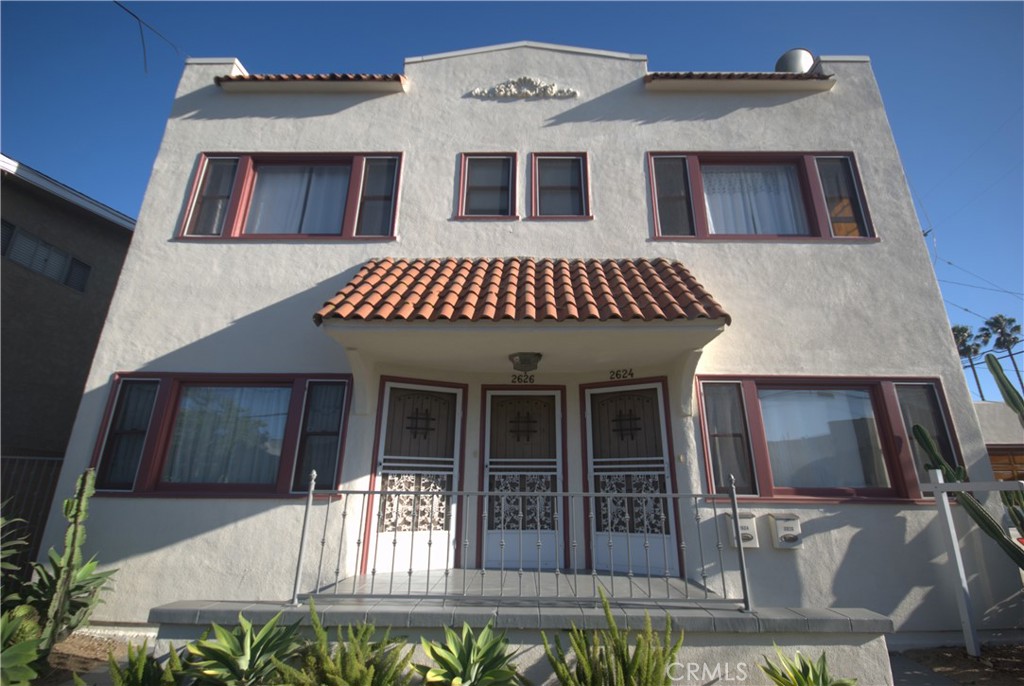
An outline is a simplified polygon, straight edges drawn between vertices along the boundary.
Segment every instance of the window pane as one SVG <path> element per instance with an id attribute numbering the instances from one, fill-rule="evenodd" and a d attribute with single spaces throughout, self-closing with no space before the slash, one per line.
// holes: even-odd
<path id="1" fill-rule="evenodd" d="M 869 390 L 858 389 L 800 390 L 780 389 L 760 389 L 758 392 L 775 486 L 797 488 L 837 488 L 889 487 L 889 483 Z"/>
<path id="2" fill-rule="evenodd" d="M 691 214 L 685 157 L 674 157 L 660 156 L 654 158 L 655 180 L 660 235 L 694 235 Z"/>
<path id="3" fill-rule="evenodd" d="M 913 438 L 912 431 L 913 425 L 920 425 L 932 438 L 946 462 L 952 466 L 958 464 L 934 387 L 929 384 L 898 384 L 896 388 L 903 420 L 912 451 L 915 466 L 920 483 L 930 483 L 926 465 L 932 461 L 917 441 Z"/>
<path id="4" fill-rule="evenodd" d="M 83 293 L 90 273 L 90 266 L 76 259 L 72 259 L 65 282 L 70 287 Z"/>
<path id="5" fill-rule="evenodd" d="M 310 471 L 314 469 L 317 473 L 317 490 L 332 490 L 336 487 L 338 461 L 340 450 L 340 436 L 346 386 L 344 382 L 311 382 L 308 387 L 302 437 L 300 441 L 300 452 L 293 480 L 293 490 L 307 490 Z"/>
<path id="6" fill-rule="evenodd" d="M 356 235 L 390 236 L 393 215 L 397 166 L 397 158 L 372 158 L 365 161 L 363 185 L 358 222 L 356 231 Z"/>
<path id="7" fill-rule="evenodd" d="M 190 386 L 182 389 L 162 479 L 166 483 L 248 483 L 273 484 L 276 480 L 291 390 L 286 387 L 264 387 Z"/>
<path id="8" fill-rule="evenodd" d="M 261 234 L 341 234 L 351 169 L 351 164 L 335 165 L 265 165 L 258 168 L 244 233 Z"/>
<path id="9" fill-rule="evenodd" d="M 810 233 L 801 194 L 799 179 L 795 166 L 786 164 L 770 165 L 705 165 L 701 167 L 710 232 L 720 234 L 806 235 Z"/>
<path id="10" fill-rule="evenodd" d="M 224 222 L 230 202 L 230 198 L 238 163 L 237 159 L 212 159 L 207 162 L 206 169 L 192 225 L 187 233 L 191 235 L 222 235 Z"/>
<path id="11" fill-rule="evenodd" d="M 15 228 L 12 224 L 6 221 L 2 221 L 2 249 L 0 249 L 0 254 L 6 255 L 8 250 L 9 245 L 14 234 Z"/>
<path id="12" fill-rule="evenodd" d="M 845 158 L 817 158 L 817 165 L 829 213 L 833 236 L 868 236 L 849 160 Z"/>
<path id="13" fill-rule="evenodd" d="M 537 196 L 539 216 L 581 216 L 585 214 L 585 208 L 582 171 L 582 160 L 578 158 L 537 158 L 538 187 Z"/>
<path id="14" fill-rule="evenodd" d="M 158 386 L 157 381 L 124 381 L 121 385 L 116 407 L 109 431 L 97 479 L 97 486 L 106 489 L 130 489 L 134 482 L 141 457 Z"/>
<path id="15" fill-rule="evenodd" d="M 728 492 L 730 487 L 730 475 L 735 476 L 737 493 L 754 495 L 755 491 L 749 438 L 741 393 L 741 385 L 733 383 L 709 383 L 703 385 L 704 407 L 712 465 L 717 492 Z"/>
<path id="16" fill-rule="evenodd" d="M 23 231 L 16 231 L 12 237 L 7 255 L 11 260 L 31 269 L 35 261 L 36 250 L 41 248 L 39 240 Z"/>
<path id="17" fill-rule="evenodd" d="M 464 209 L 466 215 L 508 216 L 512 214 L 510 201 L 511 189 L 511 159 L 498 157 L 488 158 L 467 158 Z"/>

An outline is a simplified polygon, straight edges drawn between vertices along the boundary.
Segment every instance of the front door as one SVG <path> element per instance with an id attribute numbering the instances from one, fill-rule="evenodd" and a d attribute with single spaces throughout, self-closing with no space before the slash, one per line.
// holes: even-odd
<path id="1" fill-rule="evenodd" d="M 656 575 L 677 573 L 678 567 L 674 536 L 676 504 L 667 497 L 670 481 L 662 387 L 658 385 L 587 390 L 588 414 L 590 493 L 588 501 L 592 524 L 590 533 L 595 570 Z"/>
<path id="2" fill-rule="evenodd" d="M 461 410 L 461 395 L 455 391 L 435 387 L 388 384 L 385 392 L 377 468 L 379 498 L 375 499 L 371 519 L 375 537 L 368 551 L 370 568 L 383 572 L 449 568 L 453 566 L 453 538 L 456 516 L 451 494 L 456 485 L 456 469 Z"/>
<path id="3" fill-rule="evenodd" d="M 504 569 L 553 569 L 560 565 L 558 527 L 562 523 L 560 498 L 542 495 L 562 490 L 558 470 L 561 463 L 560 408 L 556 393 L 502 391 L 487 393 L 487 428 L 485 484 L 487 493 L 485 500 L 484 567 Z"/>

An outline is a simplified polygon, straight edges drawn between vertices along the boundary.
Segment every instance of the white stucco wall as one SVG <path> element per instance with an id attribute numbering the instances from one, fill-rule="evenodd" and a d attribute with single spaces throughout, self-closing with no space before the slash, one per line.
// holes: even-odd
<path id="1" fill-rule="evenodd" d="M 989 445 L 1024 445 L 1024 427 L 1019 418 L 1007 404 L 999 402 L 975 402 L 974 406 L 985 443 Z"/>
<path id="2" fill-rule="evenodd" d="M 497 351 L 493 371 L 469 374 L 373 361 L 351 354 L 311 322 L 311 315 L 370 257 L 514 256 L 608 258 L 661 256 L 682 261 L 733 317 L 733 325 L 702 351 L 669 366 L 631 362 L 638 377 L 668 377 L 671 431 L 680 489 L 700 493 L 705 484 L 691 374 L 737 374 L 936 378 L 940 380 L 972 479 L 990 478 L 984 446 L 958 359 L 949 343 L 948 324 L 870 64 L 859 58 L 824 62 L 838 83 L 824 93 L 651 93 L 642 86 L 646 65 L 642 59 L 527 47 L 408 62 L 407 94 L 225 94 L 212 80 L 237 68 L 231 59 L 195 61 L 185 68 L 71 439 L 57 500 L 88 464 L 99 433 L 113 375 L 116 371 L 354 373 L 356 382 L 345 450 L 344 482 L 363 485 L 373 450 L 380 374 L 467 384 L 467 462 L 479 457 L 481 384 L 508 384 L 508 351 Z M 120 572 L 98 619 L 143 622 L 150 607 L 177 599 L 279 599 L 289 597 L 301 503 L 290 499 L 96 497 L 87 548 Z M 646 157 L 649 151 L 853 151 L 878 240 L 874 242 L 770 241 L 654 241 Z M 930 505 L 810 503 L 799 505 L 749 504 L 765 528 L 769 511 L 799 511 L 806 536 L 802 550 L 779 551 L 763 546 L 748 556 L 755 602 L 763 605 L 864 607 L 893 616 L 899 630 L 957 629 L 952 580 Z M 394 242 L 177 240 L 199 154 L 203 152 L 401 151 L 404 155 Z M 535 152 L 587 152 L 593 221 L 455 221 L 459 153 L 489 151 L 518 153 L 518 213 L 528 215 L 528 154 Z M 963 538 L 979 619 L 992 627 L 1021 624 L 1020 577 L 973 531 Z M 494 101 L 466 97 L 470 91 L 524 75 L 579 90 L 579 98 Z M 566 387 L 567 447 L 570 457 L 581 451 L 579 385 L 606 380 L 606 368 L 570 373 L 541 369 L 536 383 Z M 46 539 L 57 542 L 61 523 L 52 517 Z"/>

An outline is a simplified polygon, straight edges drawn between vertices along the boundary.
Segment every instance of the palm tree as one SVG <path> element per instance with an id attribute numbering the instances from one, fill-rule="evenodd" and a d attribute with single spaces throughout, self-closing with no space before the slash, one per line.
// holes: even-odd
<path id="1" fill-rule="evenodd" d="M 1015 360 L 1012 348 L 1022 341 L 1021 336 L 1022 329 L 1021 325 L 1016 323 L 1015 319 L 1001 314 L 997 314 L 987 319 L 984 325 L 979 328 L 977 337 L 983 344 L 987 344 L 989 340 L 993 340 L 993 349 L 1007 351 L 1012 365 L 1016 373 L 1020 385 L 1024 390 L 1024 381 L 1021 376 L 1020 370 Z"/>
<path id="2" fill-rule="evenodd" d="M 972 371 L 981 400 L 984 402 L 985 398 L 975 366 L 974 358 L 980 355 L 981 350 L 980 337 L 974 334 L 969 326 L 961 325 L 954 325 L 951 329 L 954 341 L 960 357 L 967 360 Z"/>

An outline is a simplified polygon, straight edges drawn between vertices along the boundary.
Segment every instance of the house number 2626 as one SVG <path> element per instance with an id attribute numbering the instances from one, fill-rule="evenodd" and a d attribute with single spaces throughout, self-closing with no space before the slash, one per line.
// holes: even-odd
<path id="1" fill-rule="evenodd" d="M 533 374 L 515 374 L 511 376 L 511 382 L 514 384 L 532 384 L 535 382 L 535 378 Z"/>
<path id="2" fill-rule="evenodd" d="M 634 372 L 632 368 L 627 368 L 625 369 L 617 369 L 609 371 L 609 380 L 621 380 L 634 378 Z"/>

